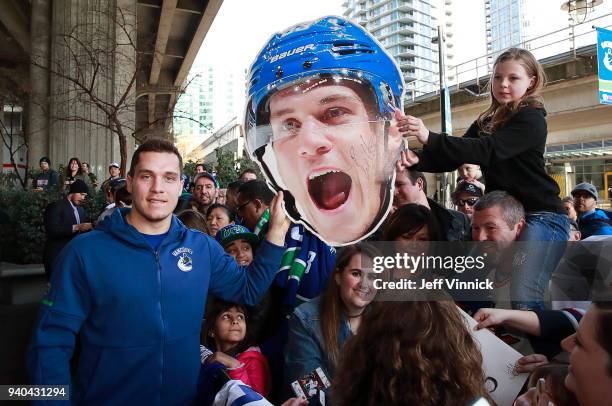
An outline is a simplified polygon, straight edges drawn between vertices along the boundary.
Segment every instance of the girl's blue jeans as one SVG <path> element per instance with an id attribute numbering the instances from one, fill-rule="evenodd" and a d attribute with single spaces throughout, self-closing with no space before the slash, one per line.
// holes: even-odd
<path id="1" fill-rule="evenodd" d="M 569 219 L 566 215 L 549 212 L 534 212 L 525 214 L 526 226 L 519 239 L 522 260 L 514 267 L 511 287 L 512 307 L 518 309 L 536 309 L 544 307 L 544 295 L 552 275 L 564 253 L 569 234 Z"/>

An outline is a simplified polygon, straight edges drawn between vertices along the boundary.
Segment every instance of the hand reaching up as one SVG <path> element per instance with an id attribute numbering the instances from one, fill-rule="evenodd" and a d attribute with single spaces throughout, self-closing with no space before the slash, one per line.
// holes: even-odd
<path id="1" fill-rule="evenodd" d="M 284 199 L 283 191 L 279 191 L 270 204 L 270 213 L 269 230 L 265 238 L 270 242 L 276 245 L 283 246 L 284 244 L 285 236 L 291 223 L 289 219 L 286 215 L 283 207 Z"/>
<path id="2" fill-rule="evenodd" d="M 415 136 L 419 142 L 426 146 L 429 136 L 429 131 L 424 124 L 421 119 L 409 115 L 405 115 L 399 110 L 395 110 L 394 117 L 397 123 L 397 126 L 400 132 L 404 136 Z"/>

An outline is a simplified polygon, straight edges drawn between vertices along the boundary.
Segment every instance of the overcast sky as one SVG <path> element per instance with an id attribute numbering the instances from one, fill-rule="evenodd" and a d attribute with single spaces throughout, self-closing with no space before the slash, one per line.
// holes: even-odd
<path id="1" fill-rule="evenodd" d="M 197 58 L 203 63 L 220 64 L 228 67 L 233 66 L 242 70 L 248 69 L 258 52 L 272 35 L 300 22 L 312 20 L 330 14 L 341 15 L 343 0 L 224 0 L 222 5 L 207 35 Z"/>
<path id="2" fill-rule="evenodd" d="M 197 57 L 196 62 L 216 65 L 235 72 L 239 76 L 244 77 L 244 72 L 250 65 L 261 48 L 273 34 L 301 22 L 308 21 L 330 14 L 342 15 L 344 0 L 224 0 L 222 5 L 208 33 Z M 486 54 L 484 11 L 484 0 L 454 0 L 453 12 L 454 50 L 455 57 L 453 63 L 458 64 Z M 538 36 L 567 26 L 567 14 L 560 10 L 561 0 L 526 0 L 527 6 L 534 21 L 530 22 L 533 35 Z M 612 0 L 605 0 L 597 9 L 594 15 L 612 12 Z M 567 39 L 567 32 L 557 34 Z M 553 41 L 547 38 L 548 43 Z"/>

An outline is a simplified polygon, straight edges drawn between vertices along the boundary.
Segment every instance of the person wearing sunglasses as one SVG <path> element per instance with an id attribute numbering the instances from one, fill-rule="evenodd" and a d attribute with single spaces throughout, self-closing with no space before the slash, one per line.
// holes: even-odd
<path id="1" fill-rule="evenodd" d="M 476 185 L 467 181 L 460 181 L 451 196 L 457 210 L 467 215 L 471 219 L 474 212 L 473 206 L 475 205 L 479 198 L 483 196 L 482 189 Z"/>

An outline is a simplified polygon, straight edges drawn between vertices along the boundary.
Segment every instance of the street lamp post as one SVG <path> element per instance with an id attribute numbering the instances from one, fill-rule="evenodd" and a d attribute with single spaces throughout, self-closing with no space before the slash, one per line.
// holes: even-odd
<path id="1" fill-rule="evenodd" d="M 446 83 L 445 52 L 445 38 L 442 24 L 437 26 L 438 36 L 432 39 L 432 43 L 437 44 L 438 46 L 439 72 L 440 111 L 441 113 L 441 132 L 452 135 L 452 122 L 450 102 L 450 93 Z M 451 204 L 451 188 L 453 188 L 455 183 L 455 172 L 444 173 L 443 197 L 442 198 L 444 203 L 448 208 Z"/>
<path id="2" fill-rule="evenodd" d="M 592 10 L 595 7 L 602 3 L 604 0 L 571 0 L 562 2 L 561 9 L 568 12 L 570 28 L 570 37 L 572 53 L 574 58 L 576 57 L 575 30 L 575 26 L 586 21 L 588 15 Z"/>

